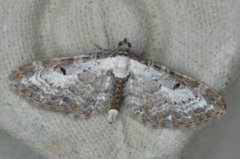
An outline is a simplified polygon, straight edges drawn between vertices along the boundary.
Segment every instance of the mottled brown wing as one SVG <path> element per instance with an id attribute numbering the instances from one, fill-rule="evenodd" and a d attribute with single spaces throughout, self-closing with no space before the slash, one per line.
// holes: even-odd
<path id="1" fill-rule="evenodd" d="M 131 74 L 126 84 L 124 98 L 124 106 L 130 114 L 136 117 L 145 123 L 149 124 L 154 127 L 191 127 L 208 121 L 219 116 L 225 112 L 226 107 L 221 96 L 204 84 L 164 66 L 150 61 L 143 62 L 141 63 L 135 60 L 131 60 L 130 69 Z"/>
<path id="2" fill-rule="evenodd" d="M 15 91 L 18 94 L 26 98 L 28 101 L 45 109 L 63 112 L 68 114 L 72 114 L 76 117 L 86 116 L 94 112 L 107 112 L 110 106 L 111 102 L 113 88 L 112 81 L 112 76 L 109 70 L 113 65 L 114 59 L 110 57 L 104 57 L 108 55 L 84 55 L 71 58 L 59 58 L 34 62 L 21 67 L 10 75 L 11 86 Z"/>

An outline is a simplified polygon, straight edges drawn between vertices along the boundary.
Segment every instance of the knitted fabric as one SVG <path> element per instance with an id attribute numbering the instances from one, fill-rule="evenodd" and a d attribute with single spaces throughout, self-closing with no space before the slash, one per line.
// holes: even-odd
<path id="1" fill-rule="evenodd" d="M 0 128 L 6 130 L 14 136 L 19 138 L 25 143 L 49 158 L 73 159 L 77 158 L 120 159 L 130 158 L 135 159 L 155 158 L 172 159 L 177 159 L 186 144 L 194 132 L 189 129 L 151 129 L 126 116 L 120 115 L 116 123 L 109 125 L 107 121 L 107 116 L 98 116 L 85 120 L 69 118 L 65 115 L 40 109 L 32 106 L 23 99 L 15 95 L 8 87 L 8 76 L 11 71 L 24 64 L 37 60 L 48 58 L 76 55 L 99 51 L 95 44 L 104 48 L 110 49 L 115 47 L 119 41 L 126 37 L 132 44 L 133 50 L 140 53 L 144 52 L 147 58 L 153 59 L 203 82 L 220 92 L 237 76 L 237 71 L 240 66 L 240 57 L 239 50 L 240 35 L 239 31 L 240 21 L 239 1 L 235 0 L 228 1 L 216 0 L 209 1 L 205 0 L 175 0 L 171 1 L 165 0 L 57 0 L 26 0 L 22 1 L 12 0 L 1 0 L 0 5 L 0 91 Z"/>

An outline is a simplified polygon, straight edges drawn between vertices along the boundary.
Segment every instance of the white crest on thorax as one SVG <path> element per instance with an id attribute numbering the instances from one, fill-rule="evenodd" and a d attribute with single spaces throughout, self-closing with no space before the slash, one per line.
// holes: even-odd
<path id="1" fill-rule="evenodd" d="M 128 76 L 129 74 L 129 65 L 130 61 L 129 57 L 125 56 L 116 56 L 115 59 L 116 57 L 115 61 L 115 65 L 113 69 L 113 73 L 116 77 L 120 78 L 124 78 Z"/>

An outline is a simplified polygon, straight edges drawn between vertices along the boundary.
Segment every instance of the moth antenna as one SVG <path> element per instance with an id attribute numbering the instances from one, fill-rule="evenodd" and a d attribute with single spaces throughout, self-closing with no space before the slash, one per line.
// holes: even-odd
<path id="1" fill-rule="evenodd" d="M 110 109 L 108 113 L 108 122 L 111 124 L 115 121 L 118 114 L 118 110 L 114 109 Z"/>
<path id="2" fill-rule="evenodd" d="M 106 52 L 110 52 L 112 50 L 103 48 L 91 40 L 91 43 L 97 48 L 102 51 Z"/>

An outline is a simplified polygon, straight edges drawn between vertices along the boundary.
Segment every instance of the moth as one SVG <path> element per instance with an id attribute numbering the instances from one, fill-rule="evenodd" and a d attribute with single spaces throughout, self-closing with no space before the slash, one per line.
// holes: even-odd
<path id="1" fill-rule="evenodd" d="M 17 94 L 24 97 L 32 103 L 42 108 L 69 114 L 77 118 L 86 117 L 96 114 L 105 114 L 110 124 L 115 121 L 119 111 L 155 128 L 160 127 L 192 127 L 218 117 L 225 112 L 226 106 L 221 96 L 204 84 L 154 61 L 142 58 L 135 53 L 131 51 L 131 44 L 125 39 L 121 41 L 116 49 L 106 52 L 95 53 L 73 57 L 68 57 L 49 59 L 38 61 L 24 65 L 17 70 L 12 72 L 9 77 L 10 81 L 10 85 Z"/>

